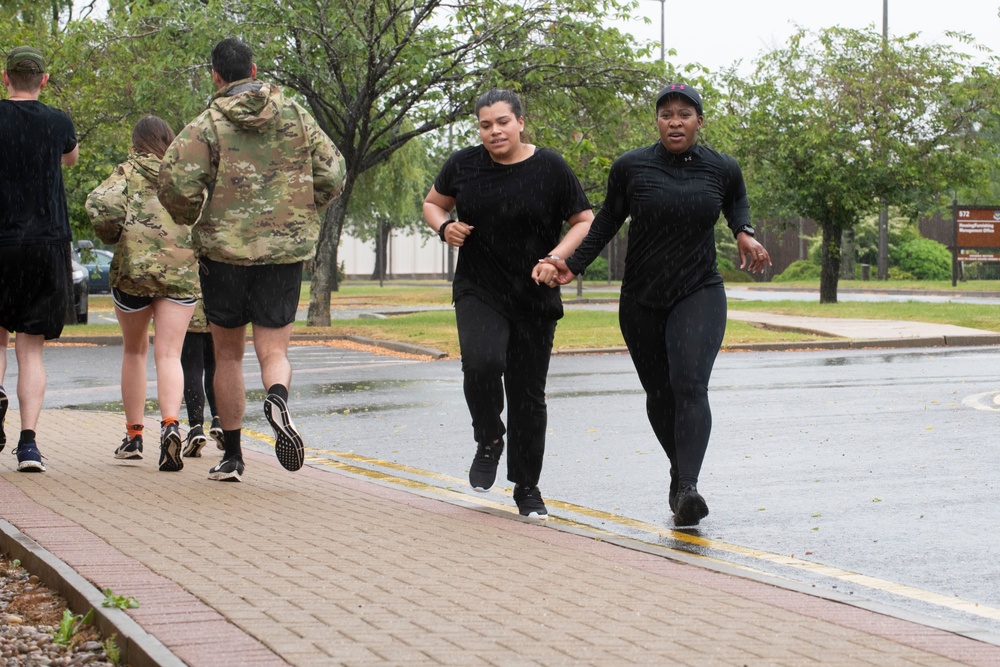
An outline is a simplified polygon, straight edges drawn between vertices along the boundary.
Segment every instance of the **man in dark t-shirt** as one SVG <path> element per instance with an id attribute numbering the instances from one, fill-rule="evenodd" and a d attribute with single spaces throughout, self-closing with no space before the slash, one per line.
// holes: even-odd
<path id="1" fill-rule="evenodd" d="M 76 164 L 78 149 L 74 126 L 68 115 L 39 101 L 40 91 L 49 82 L 44 56 L 34 48 L 22 46 L 9 51 L 2 77 L 9 99 L 0 100 L 0 328 L 17 334 L 15 350 L 18 367 L 18 395 L 21 430 L 16 451 L 19 472 L 43 472 L 45 468 L 35 440 L 35 429 L 45 393 L 45 372 L 42 359 L 43 341 L 58 338 L 61 333 L 71 286 L 70 231 L 61 167 Z M 3 377 L 0 373 L 0 449 L 6 441 L 3 425 L 8 398 L 2 387 Z"/>

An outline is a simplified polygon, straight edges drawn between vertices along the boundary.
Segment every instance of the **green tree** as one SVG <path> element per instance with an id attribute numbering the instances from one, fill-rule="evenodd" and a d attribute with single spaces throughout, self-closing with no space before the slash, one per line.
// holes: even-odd
<path id="1" fill-rule="evenodd" d="M 426 184 L 433 179 L 434 172 L 428 142 L 419 137 L 411 141 L 375 167 L 363 173 L 358 180 L 344 227 L 356 238 L 363 241 L 372 240 L 375 245 L 376 261 L 372 279 L 382 281 L 387 275 L 388 251 L 388 239 L 393 229 L 403 229 L 411 231 L 422 231 L 427 229 L 422 220 L 422 202 L 427 190 Z"/>
<path id="2" fill-rule="evenodd" d="M 757 61 L 755 72 L 743 81 L 731 72 L 726 78 L 734 118 L 741 120 L 741 156 L 754 169 L 753 198 L 757 215 L 780 217 L 799 215 L 813 218 L 822 230 L 821 303 L 836 303 L 842 231 L 851 228 L 886 202 L 912 218 L 932 207 L 949 190 L 959 185 L 987 181 L 993 146 L 982 141 L 977 126 L 991 121 L 998 97 L 995 57 L 980 65 L 947 44 L 920 45 L 915 34 L 884 41 L 872 25 L 864 31 L 834 27 L 815 33 L 799 30 L 785 47 L 766 54 Z"/>
<path id="3" fill-rule="evenodd" d="M 550 96 L 588 88 L 587 103 L 610 103 L 626 92 L 649 86 L 648 68 L 638 62 L 632 38 L 604 25 L 612 19 L 627 17 L 635 1 L 619 5 L 617 0 L 574 0 L 562 3 L 535 0 L 513 3 L 491 0 L 455 5 L 436 0 L 276 0 L 262 4 L 219 1 L 207 3 L 222 13 L 220 18 L 255 47 L 259 67 L 274 80 L 298 92 L 344 155 L 347 171 L 343 194 L 323 219 L 312 281 L 309 324 L 323 326 L 330 324 L 329 295 L 336 287 L 337 245 L 359 177 L 414 139 L 469 117 L 476 96 L 491 85 L 513 87 L 530 98 L 535 94 Z M 573 126 L 565 126 L 565 135 L 572 135 Z"/>

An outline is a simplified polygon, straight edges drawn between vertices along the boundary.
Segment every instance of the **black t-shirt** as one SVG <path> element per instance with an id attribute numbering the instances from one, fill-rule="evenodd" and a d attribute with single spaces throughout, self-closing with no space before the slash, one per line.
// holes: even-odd
<path id="1" fill-rule="evenodd" d="M 614 162 L 609 174 L 607 196 L 587 236 L 566 263 L 574 273 L 580 273 L 615 235 L 627 218 L 631 216 L 622 293 L 644 305 L 656 308 L 670 308 L 680 299 L 703 287 L 723 283 L 716 265 L 714 228 L 721 211 L 733 231 L 750 223 L 749 203 L 741 170 L 733 158 L 697 144 L 683 154 L 672 154 L 658 143 L 627 152 Z"/>
<path id="2" fill-rule="evenodd" d="M 460 249 L 453 287 L 454 300 L 466 294 L 475 295 L 507 317 L 514 319 L 538 318 L 559 319 L 563 313 L 559 290 L 534 283 L 530 274 L 539 259 L 544 257 L 559 243 L 563 222 L 591 206 L 576 176 L 562 157 L 550 150 L 537 148 L 531 157 L 515 164 L 505 165 L 494 162 L 485 147 L 479 145 L 455 152 L 446 161 L 433 185 L 440 194 L 455 198 L 458 219 L 474 228 Z"/>
<path id="3" fill-rule="evenodd" d="M 74 126 L 67 114 L 37 101 L 19 101 L 1 100 L 0 105 L 0 246 L 69 243 L 71 239 L 61 165 L 62 156 L 76 148 L 77 142 Z"/>

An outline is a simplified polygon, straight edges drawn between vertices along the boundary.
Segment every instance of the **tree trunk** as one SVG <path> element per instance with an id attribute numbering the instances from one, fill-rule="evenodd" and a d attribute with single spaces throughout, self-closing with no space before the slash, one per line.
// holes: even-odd
<path id="1" fill-rule="evenodd" d="M 356 176 L 349 171 L 341 195 L 326 212 L 320 226 L 320 232 L 316 250 L 315 265 L 312 277 L 307 322 L 309 326 L 329 327 L 331 323 L 330 308 L 330 293 L 338 288 L 337 271 L 338 265 L 337 261 L 339 242 L 348 205 Z"/>
<path id="2" fill-rule="evenodd" d="M 388 241 L 392 229 L 391 224 L 387 221 L 380 218 L 379 217 L 375 243 L 375 266 L 370 280 L 377 280 L 381 282 L 387 278 L 388 273 L 387 269 L 388 257 Z"/>
<path id="3" fill-rule="evenodd" d="M 839 274 L 841 250 L 840 246 L 841 236 L 841 230 L 835 225 L 827 223 L 822 225 L 823 236 L 822 237 L 820 303 L 836 303 Z"/>

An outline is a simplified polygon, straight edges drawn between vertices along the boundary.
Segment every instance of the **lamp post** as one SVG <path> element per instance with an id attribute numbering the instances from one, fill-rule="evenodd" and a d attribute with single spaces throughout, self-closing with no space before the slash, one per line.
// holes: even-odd
<path id="1" fill-rule="evenodd" d="M 879 280 L 888 280 L 888 205 L 884 198 L 882 200 L 882 207 L 879 213 L 878 228 L 878 254 L 877 271 Z M 883 50 L 888 49 L 888 0 L 883 0 Z"/>

